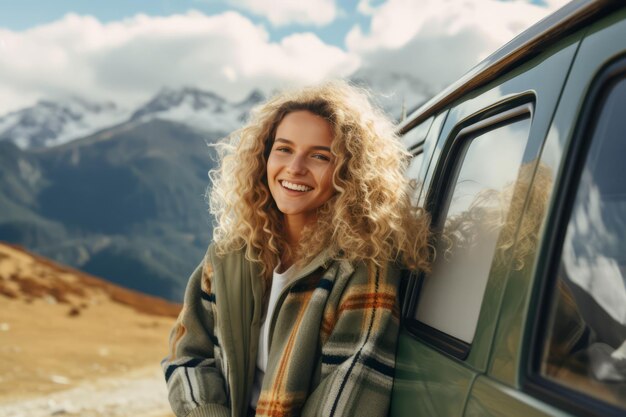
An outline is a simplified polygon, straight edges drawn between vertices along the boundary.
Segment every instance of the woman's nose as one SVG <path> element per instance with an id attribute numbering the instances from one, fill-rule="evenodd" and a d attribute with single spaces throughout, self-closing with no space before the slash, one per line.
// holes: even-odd
<path id="1" fill-rule="evenodd" d="M 290 173 L 295 175 L 298 174 L 302 175 L 302 174 L 306 173 L 306 166 L 305 159 L 303 156 L 295 155 L 291 159 L 287 167 L 287 171 Z"/>

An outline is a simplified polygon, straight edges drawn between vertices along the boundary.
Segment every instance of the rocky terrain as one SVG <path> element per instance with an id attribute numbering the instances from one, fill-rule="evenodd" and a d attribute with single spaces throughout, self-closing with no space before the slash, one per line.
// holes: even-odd
<path id="1" fill-rule="evenodd" d="M 30 417 L 60 415 L 90 417 L 142 416 L 147 417 L 161 417 L 170 416 L 165 385 L 159 363 L 167 353 L 167 336 L 181 306 L 161 299 L 125 289 L 30 253 L 16 246 L 0 244 L 0 417 Z"/>

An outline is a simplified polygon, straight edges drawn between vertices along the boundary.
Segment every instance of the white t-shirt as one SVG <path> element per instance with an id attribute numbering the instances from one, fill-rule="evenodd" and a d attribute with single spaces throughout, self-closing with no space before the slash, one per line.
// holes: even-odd
<path id="1" fill-rule="evenodd" d="M 295 266 L 293 265 L 281 274 L 277 272 L 281 266 L 280 263 L 274 270 L 266 314 L 263 320 L 260 330 L 256 369 L 252 391 L 251 399 L 250 403 L 251 407 L 256 408 L 261 389 L 262 383 L 267 366 L 269 351 L 269 338 L 270 322 L 274 312 L 278 298 L 282 290 L 290 283 L 297 273 Z"/>

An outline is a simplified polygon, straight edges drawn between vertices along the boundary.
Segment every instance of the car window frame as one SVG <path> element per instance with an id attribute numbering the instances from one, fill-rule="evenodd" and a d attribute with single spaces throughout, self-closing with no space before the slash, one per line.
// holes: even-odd
<path id="1" fill-rule="evenodd" d="M 471 117 L 461 121 L 453 128 L 446 140 L 433 174 L 433 179 L 429 188 L 425 191 L 425 205 L 429 213 L 433 214 L 432 223 L 435 237 L 441 232 L 442 223 L 440 209 L 447 204 L 445 200 L 451 196 L 454 189 L 453 173 L 462 166 L 464 154 L 468 147 L 464 143 L 486 132 L 526 119 L 530 120 L 529 135 L 526 146 L 530 143 L 536 100 L 533 94 L 524 93 L 489 108 L 483 109 Z M 406 296 L 407 302 L 403 309 L 403 318 L 404 326 L 409 333 L 435 349 L 460 361 L 465 361 L 469 356 L 472 345 L 420 322 L 411 316 L 416 312 L 425 276 L 425 272 L 418 272 L 413 278 L 412 292 Z M 487 282 L 491 279 L 488 275 Z"/>
<path id="2" fill-rule="evenodd" d="M 407 125 L 411 128 L 404 127 L 398 133 L 401 137 L 403 143 L 411 155 L 411 159 L 419 155 L 423 155 L 423 160 L 419 169 L 417 178 L 408 178 L 417 181 L 419 187 L 416 191 L 416 199 L 415 203 L 419 206 L 425 192 L 426 186 L 424 182 L 428 168 L 433 158 L 436 143 L 448 113 L 447 110 L 439 114 L 431 116 L 416 124 L 410 121 Z M 401 317 L 405 316 L 405 310 L 411 302 L 411 298 L 415 292 L 415 288 L 417 281 L 417 275 L 415 271 L 403 270 L 400 287 L 400 292 L 402 295 L 400 298 Z"/>

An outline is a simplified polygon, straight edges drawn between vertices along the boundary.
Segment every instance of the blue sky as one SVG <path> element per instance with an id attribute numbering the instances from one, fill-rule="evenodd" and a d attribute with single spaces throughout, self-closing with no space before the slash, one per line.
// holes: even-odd
<path id="1" fill-rule="evenodd" d="M 16 30 L 23 30 L 59 19 L 69 12 L 94 16 L 103 22 L 109 22 L 131 17 L 140 13 L 152 16 L 166 16 L 194 9 L 210 15 L 217 14 L 235 8 L 225 0 L 119 0 L 97 1 L 75 0 L 0 0 L 0 27 Z M 342 16 L 331 23 L 320 27 L 313 27 L 318 36 L 327 43 L 344 47 L 346 34 L 355 23 L 365 26 L 369 25 L 370 17 L 357 12 L 358 0 L 342 0 L 339 5 L 342 10 Z M 301 26 L 289 25 L 287 27 L 271 28 L 270 35 L 272 40 L 277 40 L 301 30 Z M 253 21 L 260 24 L 268 22 L 263 18 L 235 7 Z M 528 2 L 546 6 L 545 0 L 531 0 Z M 369 2 L 373 5 L 384 3 L 383 0 Z"/>
<path id="2" fill-rule="evenodd" d="M 69 12 L 97 17 L 103 23 L 110 22 L 132 17 L 140 13 L 152 16 L 167 16 L 192 10 L 197 10 L 209 15 L 219 14 L 229 10 L 236 10 L 249 18 L 257 24 L 266 24 L 269 29 L 271 40 L 277 40 L 302 30 L 303 27 L 314 30 L 319 37 L 327 43 L 339 46 L 344 46 L 345 36 L 354 24 L 360 24 L 365 26 L 369 23 L 370 17 L 357 12 L 358 0 L 343 0 L 339 3 L 343 14 L 331 23 L 323 26 L 309 25 L 298 25 L 292 24 L 285 27 L 274 27 L 264 18 L 249 12 L 242 8 L 237 8 L 225 1 L 213 0 L 116 0 L 98 1 L 76 0 L 0 0 L 0 27 L 16 30 L 23 30 L 60 19 Z"/>
<path id="3" fill-rule="evenodd" d="M 212 91 L 234 101 L 242 99 L 254 89 L 270 92 L 285 87 L 314 83 L 330 78 L 358 76 L 369 80 L 377 93 L 396 95 L 398 89 L 437 92 L 523 30 L 563 4 L 566 0 L 239 0 L 115 0 L 102 1 L 72 0 L 0 0 L 0 115 L 34 104 L 38 100 L 77 96 L 94 101 L 112 101 L 123 107 L 133 107 L 147 100 L 162 88 L 196 87 Z"/>

